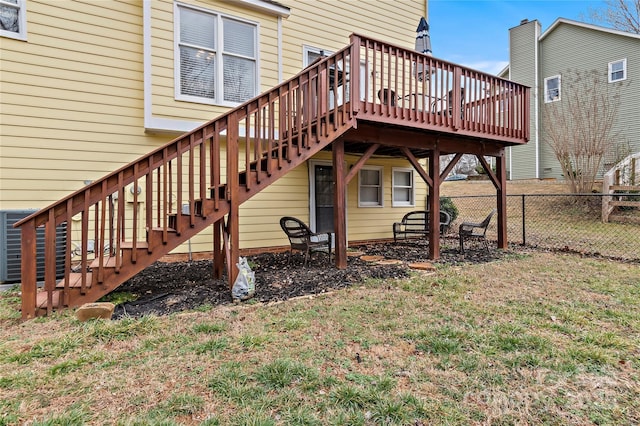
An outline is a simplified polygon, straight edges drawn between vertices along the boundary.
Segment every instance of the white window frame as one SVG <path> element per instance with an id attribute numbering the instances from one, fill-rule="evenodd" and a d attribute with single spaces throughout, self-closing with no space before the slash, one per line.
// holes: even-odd
<path id="1" fill-rule="evenodd" d="M 27 23 L 26 16 L 27 12 L 26 7 L 26 0 L 17 0 L 17 4 L 2 0 L 0 0 L 0 5 L 7 7 L 14 8 L 18 10 L 18 17 L 19 31 L 17 32 L 5 30 L 0 29 L 0 36 L 20 40 L 27 41 Z"/>
<path id="2" fill-rule="evenodd" d="M 177 2 L 174 3 L 174 91 L 176 100 L 211 105 L 234 107 L 243 102 L 233 102 L 224 100 L 224 62 L 223 57 L 225 53 L 223 49 L 224 43 L 224 34 L 223 19 L 233 20 L 253 26 L 255 29 L 255 57 L 246 59 L 252 59 L 255 63 L 255 74 L 254 76 L 255 92 L 252 97 L 256 95 L 260 90 L 260 75 L 259 42 L 260 27 L 258 22 L 253 21 L 222 13 L 213 10 Z M 216 60 L 216 65 L 215 74 L 216 78 L 215 89 L 215 99 L 190 95 L 181 94 L 180 55 L 180 8 L 190 9 L 209 14 L 216 19 L 216 47 L 214 48 Z"/>
<path id="3" fill-rule="evenodd" d="M 415 207 L 415 180 L 414 169 L 410 168 L 406 168 L 394 167 L 392 170 L 392 207 Z M 400 185 L 396 183 L 396 172 L 404 173 L 408 173 L 410 177 L 410 185 L 408 186 Z M 410 199 L 409 201 L 396 201 L 395 192 L 396 194 L 396 189 L 409 189 Z"/>
<path id="4" fill-rule="evenodd" d="M 303 68 L 305 68 L 311 64 L 309 60 L 309 53 L 317 54 L 323 57 L 327 57 L 335 53 L 329 50 L 306 45 L 303 45 Z"/>
<path id="5" fill-rule="evenodd" d="M 553 75 L 555 76 L 548 77 L 544 79 L 544 101 L 545 103 L 549 103 L 559 101 L 561 100 L 561 75 Z M 558 86 L 557 90 L 558 92 L 557 97 L 553 98 L 552 99 L 549 95 L 548 83 L 552 80 L 555 80 L 556 78 L 558 82 Z"/>
<path id="6" fill-rule="evenodd" d="M 620 60 L 614 61 L 608 63 L 608 82 L 611 83 L 627 80 L 627 57 Z M 622 72 L 622 77 L 617 79 L 613 79 L 613 74 L 618 72 Z M 613 70 L 613 66 L 622 63 L 622 70 Z"/>
<path id="7" fill-rule="evenodd" d="M 384 166 L 363 166 L 358 172 L 358 206 L 367 208 L 371 207 L 376 208 L 384 207 Z M 362 185 L 362 172 L 366 170 L 367 171 L 378 171 L 379 180 L 377 185 Z M 363 201 L 361 194 L 363 187 L 378 187 L 378 200 L 375 202 L 367 201 Z"/>

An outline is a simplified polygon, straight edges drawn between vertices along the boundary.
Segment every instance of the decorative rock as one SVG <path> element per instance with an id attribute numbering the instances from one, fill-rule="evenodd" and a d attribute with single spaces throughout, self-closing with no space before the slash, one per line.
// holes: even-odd
<path id="1" fill-rule="evenodd" d="M 436 267 L 432 264 L 427 262 L 418 262 L 414 263 L 410 263 L 408 266 L 412 269 L 415 269 L 425 271 L 435 271 Z"/>
<path id="2" fill-rule="evenodd" d="M 364 261 L 371 262 L 378 262 L 384 259 L 384 256 L 378 255 L 367 255 L 365 256 L 361 256 L 360 259 Z"/>
<path id="3" fill-rule="evenodd" d="M 95 319 L 99 318 L 104 319 L 111 319 L 115 306 L 113 303 L 107 302 L 97 302 L 95 303 L 88 303 L 83 305 L 76 310 L 76 317 L 79 321 L 84 322 L 90 319 Z"/>

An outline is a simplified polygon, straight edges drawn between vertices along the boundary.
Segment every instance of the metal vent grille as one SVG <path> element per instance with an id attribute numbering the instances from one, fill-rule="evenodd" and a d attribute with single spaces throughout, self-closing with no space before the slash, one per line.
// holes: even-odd
<path id="1" fill-rule="evenodd" d="M 5 210 L 0 212 L 0 283 L 12 283 L 21 281 L 21 229 L 12 227 L 15 223 L 36 211 L 34 210 Z M 56 227 L 56 274 L 57 278 L 62 278 L 64 273 L 66 238 L 66 222 Z M 44 238 L 45 231 L 43 226 L 36 231 L 37 258 L 36 260 L 37 270 L 37 280 L 44 280 Z"/>

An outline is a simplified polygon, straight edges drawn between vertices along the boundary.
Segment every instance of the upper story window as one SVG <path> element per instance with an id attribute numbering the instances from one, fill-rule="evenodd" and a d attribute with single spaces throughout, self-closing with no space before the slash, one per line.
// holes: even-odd
<path id="1" fill-rule="evenodd" d="M 383 207 L 383 168 L 379 166 L 365 166 L 359 172 L 359 207 Z"/>
<path id="2" fill-rule="evenodd" d="M 26 40 L 26 5 L 25 0 L 0 0 L 0 36 L 18 39 L 22 40 Z"/>
<path id="3" fill-rule="evenodd" d="M 245 101 L 255 96 L 258 83 L 257 44 L 257 24 L 201 9 L 176 4 L 176 23 L 175 27 L 176 49 L 175 61 L 176 75 L 176 99 L 188 101 L 232 106 Z"/>
<path id="4" fill-rule="evenodd" d="M 303 68 L 305 68 L 313 63 L 317 60 L 331 55 L 333 52 L 326 50 L 308 46 L 303 46 Z"/>
<path id="5" fill-rule="evenodd" d="M 553 102 L 561 100 L 561 75 L 551 77 L 545 78 L 544 83 L 544 89 L 545 95 L 544 99 L 545 103 Z"/>
<path id="6" fill-rule="evenodd" d="M 608 79 L 609 83 L 626 80 L 627 76 L 627 62 L 626 58 L 621 60 L 616 61 L 608 63 Z"/>
<path id="7" fill-rule="evenodd" d="M 407 168 L 393 168 L 392 185 L 392 206 L 414 206 L 415 190 L 413 169 Z"/>

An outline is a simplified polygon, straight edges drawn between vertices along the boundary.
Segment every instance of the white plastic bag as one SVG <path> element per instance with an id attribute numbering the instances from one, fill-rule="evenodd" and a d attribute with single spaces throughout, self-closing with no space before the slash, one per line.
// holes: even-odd
<path id="1" fill-rule="evenodd" d="M 232 288 L 232 298 L 235 300 L 246 300 L 254 296 L 255 292 L 255 274 L 251 269 L 246 258 L 241 256 L 237 265 L 239 272 Z"/>

